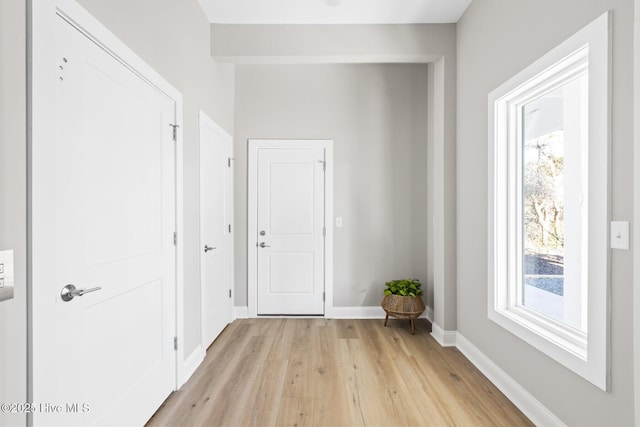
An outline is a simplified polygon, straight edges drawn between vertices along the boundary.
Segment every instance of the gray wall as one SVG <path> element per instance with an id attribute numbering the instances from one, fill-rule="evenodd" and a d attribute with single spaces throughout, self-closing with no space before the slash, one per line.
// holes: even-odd
<path id="1" fill-rule="evenodd" d="M 26 402 L 27 398 L 26 386 L 27 382 L 26 275 L 26 96 L 26 2 L 12 0 L 0 0 L 0 250 L 13 249 L 15 270 L 15 299 L 8 301 L 0 302 L 0 402 Z M 10 414 L 3 411 L 0 414 L 0 425 L 22 425 L 27 421 L 24 414 Z"/>
<path id="2" fill-rule="evenodd" d="M 427 94 L 429 108 L 427 120 L 432 120 L 428 127 L 428 147 L 434 155 L 428 157 L 430 178 L 426 184 L 434 186 L 426 190 L 428 195 L 426 221 L 429 237 L 426 252 L 428 299 L 434 310 L 434 322 L 442 330 L 456 330 L 455 234 L 455 184 L 456 44 L 456 26 L 451 24 L 359 25 L 226 25 L 212 24 L 212 53 L 215 60 L 240 64 L 333 64 L 428 63 L 428 81 L 434 84 Z M 236 242 L 244 247 L 244 235 L 236 236 Z M 246 201 L 240 197 L 236 207 L 245 206 Z M 246 287 L 246 283 L 238 283 L 239 290 Z M 236 304 L 245 303 L 243 298 L 235 300 Z M 247 256 L 242 252 L 237 252 L 238 258 Z M 242 277 L 247 274 L 240 270 Z"/>
<path id="3" fill-rule="evenodd" d="M 567 424 L 574 426 L 633 426 L 632 285 L 633 264 L 630 251 L 612 251 L 611 318 L 612 391 L 606 394 L 487 319 L 487 161 L 487 97 L 489 92 L 607 10 L 613 10 L 613 34 L 612 209 L 612 219 L 631 221 L 633 212 L 632 121 L 633 2 L 629 0 L 601 0 L 597 1 L 567 0 L 560 2 L 553 0 L 474 0 L 458 25 L 458 100 L 457 104 L 458 168 L 457 222 L 458 226 L 458 330 L 492 360 Z"/>
<path id="4" fill-rule="evenodd" d="M 427 64 L 408 64 L 308 65 L 238 65 L 236 71 L 235 179 L 236 267 L 236 305 L 246 305 L 247 280 L 246 276 L 247 138 L 269 138 L 334 139 L 334 214 L 344 218 L 344 227 L 335 229 L 334 254 L 334 306 L 374 306 L 380 304 L 384 282 L 394 278 L 415 277 L 427 281 Z"/>
<path id="5" fill-rule="evenodd" d="M 346 61 L 352 61 L 358 57 L 366 59 L 375 55 L 377 62 L 424 62 L 425 57 L 433 60 L 454 53 L 455 45 L 455 24 L 335 25 L 254 25 L 232 24 L 211 24 L 212 54 L 216 60 L 240 62 L 249 58 L 251 62 L 270 61 L 285 58 L 294 58 L 299 62 L 309 61 L 324 62 L 328 58 L 342 58 Z"/>
<path id="6" fill-rule="evenodd" d="M 185 358 L 201 343 L 199 269 L 199 181 L 198 138 L 198 109 L 202 110 L 230 133 L 233 129 L 234 65 L 216 65 L 210 56 L 209 24 L 197 0 L 182 0 L 178 2 L 170 0 L 80 0 L 81 4 L 183 94 L 184 106 L 184 216 L 184 306 Z"/>

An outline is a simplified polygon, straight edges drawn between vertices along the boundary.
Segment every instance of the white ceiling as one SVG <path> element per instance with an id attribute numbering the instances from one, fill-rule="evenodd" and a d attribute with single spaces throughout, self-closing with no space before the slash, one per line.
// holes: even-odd
<path id="1" fill-rule="evenodd" d="M 457 22 L 472 0 L 198 0 L 211 23 L 242 24 L 375 24 L 424 23 L 450 23 Z"/>

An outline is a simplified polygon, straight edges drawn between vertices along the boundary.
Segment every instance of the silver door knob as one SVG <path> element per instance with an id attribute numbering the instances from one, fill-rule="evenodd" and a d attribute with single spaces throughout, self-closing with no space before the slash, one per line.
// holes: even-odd
<path id="1" fill-rule="evenodd" d="M 204 252 L 207 253 L 209 251 L 216 249 L 216 247 L 211 247 L 207 245 L 205 245 L 204 248 Z"/>
<path id="2" fill-rule="evenodd" d="M 78 289 L 72 284 L 68 284 L 62 288 L 61 295 L 62 300 L 66 302 L 71 301 L 74 297 L 78 296 L 79 297 L 91 292 L 93 292 L 103 289 L 100 287 L 96 287 L 88 289 Z"/>
<path id="3" fill-rule="evenodd" d="M 270 247 L 270 245 L 268 245 L 264 242 L 260 242 L 259 245 L 259 247 L 263 248 L 268 247 Z"/>

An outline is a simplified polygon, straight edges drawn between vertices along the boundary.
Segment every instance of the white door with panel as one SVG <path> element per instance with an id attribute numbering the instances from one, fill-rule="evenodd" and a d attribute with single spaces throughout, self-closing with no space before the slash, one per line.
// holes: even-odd
<path id="1" fill-rule="evenodd" d="M 256 243 L 249 249 L 257 251 L 257 315 L 324 315 L 325 217 L 325 147 L 306 146 L 303 140 L 299 146 L 278 148 L 261 148 L 257 150 L 257 200 L 255 206 L 257 210 L 257 228 L 253 231 Z"/>
<path id="2" fill-rule="evenodd" d="M 174 347 L 176 324 L 176 252 L 173 236 L 176 229 L 174 124 L 176 119 L 176 101 L 104 49 L 61 17 L 55 16 L 56 67 L 48 71 L 55 88 L 55 104 L 50 106 L 56 128 L 49 138 L 35 137 L 33 159 L 33 401 L 41 405 L 33 415 L 34 425 L 143 425 L 176 387 L 176 354 Z"/>
<path id="3" fill-rule="evenodd" d="M 201 214 L 200 222 L 201 228 L 201 270 L 202 334 L 203 348 L 207 348 L 231 321 L 232 297 L 232 221 L 232 138 L 210 118 L 201 112 L 199 136 L 200 146 L 200 192 Z"/>

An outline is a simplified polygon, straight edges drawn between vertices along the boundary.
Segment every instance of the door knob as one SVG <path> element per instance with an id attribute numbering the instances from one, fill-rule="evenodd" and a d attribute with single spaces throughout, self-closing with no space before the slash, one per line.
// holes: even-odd
<path id="1" fill-rule="evenodd" d="M 209 251 L 216 249 L 216 247 L 211 247 L 207 245 L 205 245 L 204 248 L 204 252 L 207 253 Z"/>
<path id="2" fill-rule="evenodd" d="M 268 245 L 264 242 L 260 242 L 259 245 L 259 247 L 263 248 L 268 247 L 270 247 L 270 245 Z"/>
<path id="3" fill-rule="evenodd" d="M 66 302 L 71 301 L 74 297 L 78 296 L 78 297 L 88 293 L 97 291 L 103 289 L 100 287 L 96 287 L 88 289 L 78 289 L 72 284 L 68 284 L 62 288 L 61 295 L 62 300 Z"/>

